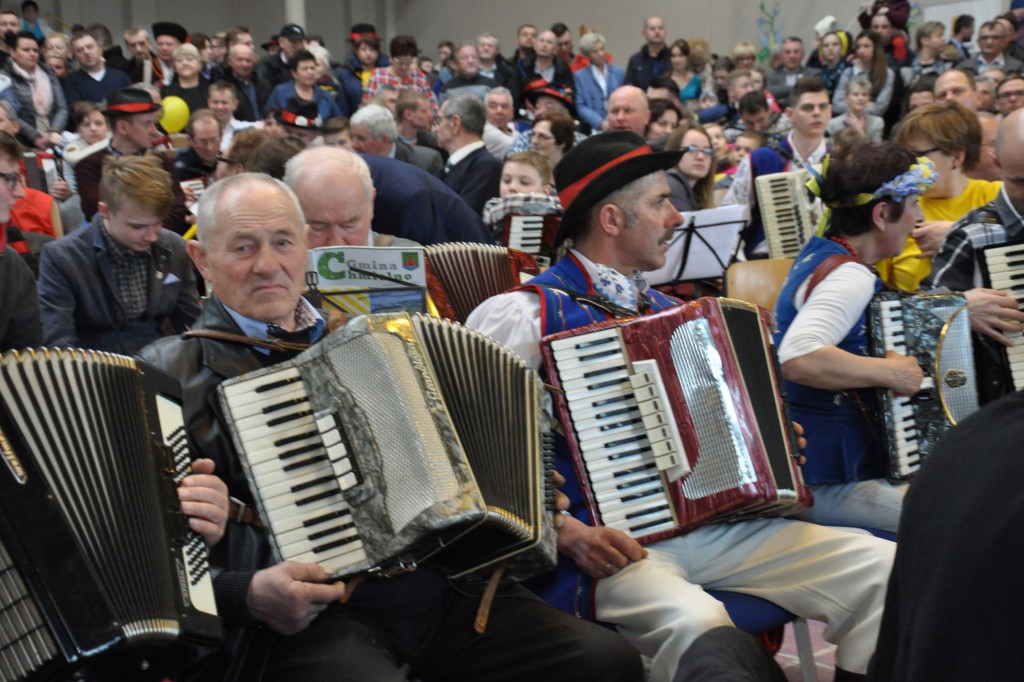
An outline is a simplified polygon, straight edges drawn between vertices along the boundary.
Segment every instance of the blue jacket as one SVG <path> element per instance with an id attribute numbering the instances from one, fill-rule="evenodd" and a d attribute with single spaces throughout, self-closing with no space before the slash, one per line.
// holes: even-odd
<path id="1" fill-rule="evenodd" d="M 601 89 L 589 66 L 575 72 L 574 77 L 576 89 L 576 105 L 579 116 L 590 124 L 595 132 L 600 131 L 601 124 L 607 117 L 607 97 Z M 609 95 L 624 83 L 625 73 L 621 67 L 608 63 L 606 71 L 606 90 Z"/>
<path id="2" fill-rule="evenodd" d="M 183 332 L 198 316 L 200 311 L 193 267 L 181 237 L 165 229 L 151 248 L 152 255 L 149 280 L 149 299 L 147 311 L 137 320 L 126 320 L 100 224 L 101 218 L 98 214 L 88 226 L 45 246 L 41 257 L 38 287 L 45 345 L 59 347 L 80 347 L 132 355 L 149 343 L 167 334 Z"/>
<path id="3" fill-rule="evenodd" d="M 336 102 L 343 116 L 350 117 L 361 106 L 363 93 L 363 86 L 360 74 L 362 68 L 355 54 L 351 54 L 344 64 L 333 74 L 342 86 L 336 98 Z M 384 54 L 380 54 L 375 67 L 384 67 L 390 64 L 389 59 Z"/>
<path id="4" fill-rule="evenodd" d="M 475 213 L 462 198 L 435 176 L 406 162 L 374 155 L 361 154 L 369 166 L 376 193 L 372 228 L 375 232 L 409 239 L 425 246 L 450 241 L 493 243 L 479 213 Z"/>
<path id="5" fill-rule="evenodd" d="M 268 110 L 273 107 L 284 109 L 289 98 L 298 98 L 294 81 L 287 81 L 276 86 L 264 106 L 264 116 Z M 342 115 L 335 100 L 325 91 L 317 85 L 313 85 L 314 94 L 313 99 L 317 104 L 320 117 L 324 120 Z"/>

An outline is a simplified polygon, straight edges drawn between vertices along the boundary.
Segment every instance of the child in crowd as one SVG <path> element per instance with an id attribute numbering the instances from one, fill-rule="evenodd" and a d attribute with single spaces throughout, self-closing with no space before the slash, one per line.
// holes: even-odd
<path id="1" fill-rule="evenodd" d="M 845 100 L 847 105 L 847 113 L 832 117 L 826 128 L 826 133 L 830 136 L 835 136 L 837 132 L 845 128 L 854 128 L 872 142 L 881 143 L 884 129 L 884 120 L 880 117 L 867 112 L 872 103 L 872 84 L 866 77 L 858 76 L 850 80 L 847 87 Z"/>
<path id="2" fill-rule="evenodd" d="M 483 219 L 496 239 L 505 244 L 505 225 L 509 216 L 561 216 L 562 209 L 558 197 L 552 191 L 552 167 L 546 157 L 535 151 L 523 151 L 511 155 L 505 160 L 499 187 L 499 196 L 488 201 L 484 206 Z"/>

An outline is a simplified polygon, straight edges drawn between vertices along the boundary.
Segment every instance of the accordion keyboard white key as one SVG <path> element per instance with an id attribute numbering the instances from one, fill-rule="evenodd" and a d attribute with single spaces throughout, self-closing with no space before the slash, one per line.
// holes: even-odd
<path id="1" fill-rule="evenodd" d="M 906 475 L 918 470 L 921 462 L 918 450 L 918 436 L 914 413 L 910 398 L 897 396 L 890 391 L 898 428 L 895 435 L 900 474 Z M 882 318 L 882 327 L 884 331 L 885 350 L 905 354 L 907 350 L 902 307 L 898 299 L 881 303 Z"/>
<path id="2" fill-rule="evenodd" d="M 1015 244 L 1000 248 L 989 248 L 984 250 L 985 258 L 991 287 L 1006 292 L 1017 301 L 1019 306 L 1024 303 L 1024 244 Z M 1006 349 L 1006 353 L 1014 389 L 1024 388 L 1024 335 L 1020 332 L 1004 334 L 1016 344 Z"/>
<path id="3" fill-rule="evenodd" d="M 686 461 L 681 440 L 671 417 L 665 415 L 666 405 L 658 402 L 664 393 L 649 387 L 659 377 L 648 372 L 637 373 L 629 366 L 617 329 L 610 329 L 565 339 L 552 344 L 556 365 L 594 496 L 604 525 L 621 530 L 635 537 L 673 528 L 675 524 L 660 471 Z M 642 389 L 639 395 L 634 388 L 634 383 Z"/>
<path id="4" fill-rule="evenodd" d="M 358 482 L 358 477 L 340 429 L 332 417 L 316 420 L 309 406 L 308 397 L 297 370 L 288 369 L 265 375 L 250 382 L 225 388 L 225 393 L 263 503 L 264 522 L 270 526 L 281 556 L 287 560 L 318 563 L 335 572 L 366 558 L 362 542 L 354 526 L 351 511 L 341 492 Z"/>

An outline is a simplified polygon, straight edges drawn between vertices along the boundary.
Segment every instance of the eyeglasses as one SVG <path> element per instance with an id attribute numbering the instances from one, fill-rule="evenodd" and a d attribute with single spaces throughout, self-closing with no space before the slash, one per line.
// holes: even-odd
<path id="1" fill-rule="evenodd" d="M 232 159 L 222 154 L 218 154 L 216 157 L 216 163 L 224 163 L 230 165 L 236 163 Z"/>
<path id="2" fill-rule="evenodd" d="M 411 66 L 415 62 L 415 58 L 392 58 L 392 63 L 402 66 Z"/>
<path id="3" fill-rule="evenodd" d="M 938 147 L 933 147 L 928 149 L 920 150 L 910 150 L 917 156 L 927 156 L 928 154 L 936 152 L 942 150 Z"/>
<path id="4" fill-rule="evenodd" d="M 531 134 L 532 139 L 540 140 L 545 141 L 549 141 L 554 139 L 553 135 L 541 132 L 534 131 Z"/>
<path id="5" fill-rule="evenodd" d="M 24 186 L 24 180 L 19 172 L 11 172 L 9 173 L 0 173 L 0 177 L 7 185 L 8 189 L 12 192 L 16 190 L 19 185 Z"/>
<path id="6" fill-rule="evenodd" d="M 685 153 L 698 153 L 702 154 L 706 156 L 712 156 L 714 152 L 714 149 L 710 147 L 701 147 L 694 145 L 689 145 L 680 149 Z"/>
<path id="7" fill-rule="evenodd" d="M 997 94 L 997 98 L 1002 100 L 1014 98 L 1020 98 L 1024 97 L 1024 91 L 1018 90 L 1013 91 L 1009 91 L 1003 92 Z"/>

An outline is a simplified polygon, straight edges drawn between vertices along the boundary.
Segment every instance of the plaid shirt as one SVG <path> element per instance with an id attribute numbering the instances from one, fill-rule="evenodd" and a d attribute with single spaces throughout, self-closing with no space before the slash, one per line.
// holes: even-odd
<path id="1" fill-rule="evenodd" d="M 952 291 L 962 291 L 983 286 L 982 275 L 976 253 L 982 247 L 1010 242 L 1024 237 L 1024 219 L 1008 198 L 1004 186 L 994 201 L 970 212 L 953 225 L 940 252 L 932 258 L 931 274 L 921 283 L 924 289 L 944 287 Z"/>
<path id="2" fill-rule="evenodd" d="M 127 321 L 136 320 L 146 312 L 148 305 L 148 288 L 151 251 L 136 252 L 120 244 L 109 232 L 104 221 L 102 225 L 101 233 L 107 248 L 116 284 L 120 294 L 120 299 Z"/>
<path id="3" fill-rule="evenodd" d="M 437 99 L 425 76 L 420 71 L 410 72 L 404 80 L 393 74 L 388 66 L 373 69 L 368 82 L 363 91 L 363 99 L 364 103 L 373 97 L 381 86 L 389 86 L 399 91 L 404 90 L 419 90 L 428 96 L 430 103 L 432 114 L 436 120 L 439 114 Z"/>

